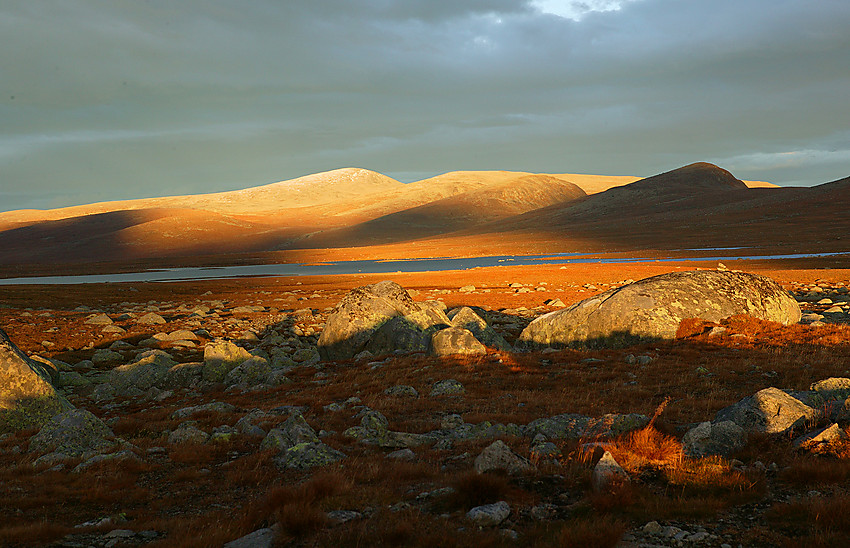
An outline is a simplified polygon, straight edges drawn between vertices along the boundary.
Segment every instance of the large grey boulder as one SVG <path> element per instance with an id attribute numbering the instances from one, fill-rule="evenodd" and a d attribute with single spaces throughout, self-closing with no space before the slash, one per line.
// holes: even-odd
<path id="1" fill-rule="evenodd" d="M 211 382 L 223 382 L 230 371 L 243 363 L 253 356 L 245 349 L 240 347 L 229 341 L 223 340 L 216 340 L 205 345 L 204 352 L 204 367 L 202 371 L 202 376 L 203 380 Z"/>
<path id="2" fill-rule="evenodd" d="M 476 339 L 471 331 L 460 327 L 450 327 L 440 330 L 433 334 L 431 341 L 431 353 L 435 356 L 440 357 L 454 355 L 486 355 L 486 347 Z"/>
<path id="3" fill-rule="evenodd" d="M 132 362 L 114 368 L 108 378 L 108 382 L 115 390 L 115 396 L 136 396 L 165 381 L 170 369 L 177 364 L 170 354 L 160 350 L 150 350 L 142 353 Z"/>
<path id="4" fill-rule="evenodd" d="M 88 453 L 104 451 L 114 446 L 114 435 L 109 427 L 89 411 L 82 409 L 72 409 L 52 417 L 35 436 L 31 438 L 29 449 L 32 453 L 40 454 L 51 452 L 67 457 L 75 457 L 82 456 Z"/>
<path id="5" fill-rule="evenodd" d="M 48 371 L 40 364 L 30 359 L 12 342 L 4 331 L 0 328 L 0 433 L 42 426 L 52 417 L 74 407 L 56 389 L 51 383 L 51 377 Z"/>
<path id="6" fill-rule="evenodd" d="M 449 326 L 450 322 L 442 311 L 415 303 L 406 290 L 395 282 L 384 281 L 353 289 L 337 305 L 329 316 L 318 342 L 319 353 L 324 360 L 342 360 L 349 359 L 366 349 L 376 332 L 393 318 L 402 317 L 404 322 L 397 321 L 382 335 L 383 341 L 377 340 L 368 348 L 373 354 L 391 352 L 401 343 L 405 348 L 419 339 L 411 333 L 411 327 L 427 336 L 439 328 Z"/>
<path id="7" fill-rule="evenodd" d="M 815 419 L 817 411 L 783 391 L 776 388 L 771 387 L 762 390 L 730 406 L 720 410 L 716 415 L 715 422 L 732 421 L 746 431 L 750 433 L 783 434 L 796 430 L 805 426 L 807 422 Z"/>
<path id="8" fill-rule="evenodd" d="M 795 299 L 778 284 L 768 278 L 754 274 L 726 271 L 691 271 L 669 273 L 645 279 L 584 300 L 565 309 L 552 312 L 537 318 L 522 331 L 519 340 L 526 345 L 566 345 L 577 343 L 625 344 L 640 339 L 674 339 L 682 319 L 697 318 L 715 322 L 737 314 L 746 314 L 760 319 L 787 324 L 798 323 L 801 317 L 800 309 Z"/>

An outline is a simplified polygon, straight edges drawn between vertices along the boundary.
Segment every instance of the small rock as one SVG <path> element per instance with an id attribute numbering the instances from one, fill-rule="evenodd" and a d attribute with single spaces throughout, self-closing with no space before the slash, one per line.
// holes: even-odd
<path id="1" fill-rule="evenodd" d="M 517 474 L 534 469 L 532 465 L 524 458 L 515 453 L 501 440 L 497 440 L 483 450 L 474 461 L 474 468 L 476 472 L 480 474 L 492 471 L 503 470 L 511 474 Z"/>
<path id="2" fill-rule="evenodd" d="M 610 453 L 606 450 L 594 468 L 592 475 L 592 485 L 594 490 L 598 492 L 604 491 L 618 485 L 630 482 L 630 478 L 623 468 L 619 465 Z"/>
<path id="3" fill-rule="evenodd" d="M 496 503 L 479 506 L 473 508 L 467 513 L 467 517 L 477 525 L 481 527 L 495 526 L 501 524 L 510 515 L 511 511 L 509 504 L 503 500 Z"/>
<path id="4" fill-rule="evenodd" d="M 431 397 L 435 397 L 447 395 L 465 394 L 465 387 L 459 381 L 452 379 L 446 379 L 435 383 L 432 387 L 430 394 Z"/>

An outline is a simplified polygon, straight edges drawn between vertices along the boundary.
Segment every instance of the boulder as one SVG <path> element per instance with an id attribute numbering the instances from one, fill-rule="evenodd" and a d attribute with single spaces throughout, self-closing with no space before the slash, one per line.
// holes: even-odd
<path id="1" fill-rule="evenodd" d="M 109 449 L 116 445 L 113 441 L 114 435 L 109 427 L 89 411 L 82 409 L 72 409 L 52 417 L 35 436 L 31 438 L 29 449 L 31 453 L 42 454 L 51 452 L 68 457 L 78 457 L 90 453 L 94 453 Z"/>
<path id="2" fill-rule="evenodd" d="M 245 349 L 240 347 L 229 341 L 223 340 L 217 340 L 205 345 L 204 352 L 204 367 L 202 371 L 202 377 L 205 381 L 214 382 L 223 382 L 228 373 L 233 369 L 252 357 L 252 355 Z"/>
<path id="3" fill-rule="evenodd" d="M 598 343 L 608 345 L 628 344 L 640 339 L 674 339 L 682 319 L 695 318 L 716 322 L 737 314 L 746 314 L 759 319 L 788 324 L 797 323 L 801 317 L 800 309 L 795 299 L 777 283 L 763 276 L 745 273 L 725 271 L 690 271 L 669 273 L 645 279 L 586 299 L 567 308 L 546 314 L 536 319 L 522 331 L 519 340 L 528 346 L 543 345 L 567 345 L 577 343 Z"/>
<path id="4" fill-rule="evenodd" d="M 829 444 L 830 442 L 848 440 L 848 434 L 836 422 L 826 427 L 808 433 L 795 440 L 794 444 L 798 447 L 812 447 L 824 444 Z"/>
<path id="5" fill-rule="evenodd" d="M 196 427 L 192 421 L 180 424 L 178 428 L 171 432 L 168 437 L 168 444 L 201 444 L 205 443 L 210 439 L 210 435 Z"/>
<path id="6" fill-rule="evenodd" d="M 284 451 L 299 444 L 308 443 L 318 443 L 320 440 L 314 429 L 308 424 L 301 414 L 296 413 L 290 416 L 283 424 L 269 432 L 261 443 L 260 450 L 273 449 Z"/>
<path id="7" fill-rule="evenodd" d="M 807 422 L 813 420 L 816 415 L 816 411 L 799 400 L 776 388 L 771 387 L 762 390 L 751 396 L 745 398 L 736 403 L 717 412 L 715 422 L 732 421 L 746 431 L 750 433 L 783 434 L 804 427 Z"/>
<path id="8" fill-rule="evenodd" d="M 169 354 L 160 350 L 151 350 L 140 353 L 133 362 L 114 368 L 108 378 L 108 382 L 115 390 L 115 396 L 135 396 L 148 390 L 152 387 L 161 384 L 166 378 L 170 369 L 178 363 Z"/>
<path id="9" fill-rule="evenodd" d="M 74 407 L 56 389 L 51 382 L 51 376 L 45 367 L 30 359 L 12 342 L 4 331 L 0 328 L 0 432 L 11 431 L 43 426 L 50 418 Z"/>
<path id="10" fill-rule="evenodd" d="M 429 344 L 429 339 L 425 331 L 418 325 L 404 316 L 396 316 L 387 321 L 374 331 L 364 349 L 373 355 L 381 355 L 401 351 L 405 353 L 424 352 L 428 350 Z"/>
<path id="11" fill-rule="evenodd" d="M 464 355 L 482 355 L 486 354 L 486 347 L 474 337 L 473 333 L 466 329 L 458 327 L 450 327 L 434 333 L 431 340 L 431 353 L 439 357 L 459 354 Z"/>
<path id="12" fill-rule="evenodd" d="M 275 464 L 280 468 L 287 468 L 303 470 L 334 463 L 346 457 L 344 453 L 334 449 L 321 442 L 304 442 L 284 450 L 279 453 L 274 459 Z"/>
<path id="13" fill-rule="evenodd" d="M 470 307 L 460 307 L 462 308 L 452 310 L 446 315 L 450 318 L 453 327 L 466 329 L 471 332 L 476 339 L 486 346 L 495 348 L 500 350 L 509 351 L 512 349 L 505 339 L 486 323 L 486 321 L 477 314 Z"/>
<path id="14" fill-rule="evenodd" d="M 607 490 L 631 481 L 626 471 L 619 465 L 610 452 L 606 451 L 594 467 L 592 474 L 592 486 L 594 491 L 599 492 Z"/>
<path id="15" fill-rule="evenodd" d="M 725 457 L 745 446 L 747 437 L 746 433 L 742 427 L 731 421 L 721 421 L 716 423 L 706 422 L 701 423 L 687 432 L 682 439 L 684 454 L 692 458 L 700 458 L 712 455 L 717 455 Z"/>
<path id="16" fill-rule="evenodd" d="M 439 328 L 449 326 L 450 322 L 442 311 L 415 303 L 405 289 L 395 282 L 384 281 L 357 288 L 349 292 L 337 305 L 329 316 L 318 342 L 319 353 L 324 360 L 349 360 L 366 348 L 376 331 L 393 318 L 402 317 L 406 322 L 395 321 L 368 350 L 374 354 L 394 351 L 396 344 L 410 345 L 418 340 L 411 331 L 410 326 L 427 336 Z"/>
<path id="17" fill-rule="evenodd" d="M 502 440 L 497 440 L 483 450 L 476 458 L 474 462 L 474 468 L 476 472 L 480 474 L 492 471 L 502 470 L 510 474 L 519 474 L 533 469 L 529 461 L 514 452 Z"/>
<path id="18" fill-rule="evenodd" d="M 224 383 L 229 386 L 237 385 L 242 386 L 249 387 L 268 383 L 270 375 L 272 371 L 268 361 L 264 358 L 256 356 L 252 356 L 228 372 L 224 379 Z"/>
<path id="19" fill-rule="evenodd" d="M 430 394 L 431 397 L 436 397 L 448 395 L 459 395 L 465 393 L 465 387 L 458 381 L 454 379 L 445 379 L 447 380 L 438 381 L 433 384 Z"/>
<path id="20" fill-rule="evenodd" d="M 632 413 L 630 414 L 606 414 L 599 418 L 594 418 L 578 414 L 564 414 L 536 419 L 522 428 L 522 434 L 532 438 L 540 434 L 549 439 L 612 438 L 646 426 L 650 420 L 646 415 Z"/>
<path id="21" fill-rule="evenodd" d="M 495 526 L 500 524 L 509 517 L 511 510 L 509 504 L 503 500 L 492 504 L 483 505 L 472 508 L 467 514 L 467 518 L 474 522 L 477 525 L 482 527 Z"/>

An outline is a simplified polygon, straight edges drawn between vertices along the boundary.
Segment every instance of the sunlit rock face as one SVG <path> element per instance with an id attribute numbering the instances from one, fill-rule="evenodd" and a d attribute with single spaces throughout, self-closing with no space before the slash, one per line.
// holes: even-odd
<path id="1" fill-rule="evenodd" d="M 420 350 L 427 348 L 427 343 L 434 331 L 452 324 L 443 312 L 414 302 L 406 290 L 395 282 L 385 281 L 353 289 L 344 297 L 329 316 L 326 325 L 317 343 L 322 358 L 328 360 L 339 360 L 350 359 L 366 348 L 374 354 L 386 353 L 401 348 Z M 416 340 L 411 342 L 413 332 Z M 391 323 L 394 318 L 400 318 Z"/>
<path id="2" fill-rule="evenodd" d="M 4 331 L 0 328 L 0 432 L 11 431 L 43 426 L 50 418 L 73 407 L 56 389 L 50 382 L 50 375 L 41 365 L 27 357 L 10 339 Z"/>
<path id="3" fill-rule="evenodd" d="M 681 321 L 688 318 L 697 318 L 715 322 L 737 314 L 746 314 L 759 319 L 787 324 L 797 323 L 802 315 L 796 300 L 777 283 L 769 278 L 748 273 L 725 271 L 690 271 L 664 274 L 639 281 L 584 300 L 568 308 L 547 314 L 536 319 L 521 333 L 520 341 L 527 345 L 567 345 L 575 343 L 599 343 L 607 345 L 627 344 L 637 339 L 674 339 Z"/>

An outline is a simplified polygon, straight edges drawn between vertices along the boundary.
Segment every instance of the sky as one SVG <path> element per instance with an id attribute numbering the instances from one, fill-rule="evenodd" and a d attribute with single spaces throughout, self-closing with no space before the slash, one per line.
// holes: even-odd
<path id="1" fill-rule="evenodd" d="M 742 179 L 808 186 L 850 176 L 850 3 L 846 0 L 371 0 L 64 0 L 60 2 L 0 1 L 0 210 L 59 207 L 98 201 L 220 191 L 250 187 L 343 167 L 367 168 L 407 182 L 454 170 L 494 170 L 648 176 L 698 161 L 714 162 Z"/>

